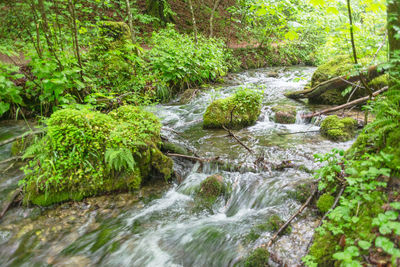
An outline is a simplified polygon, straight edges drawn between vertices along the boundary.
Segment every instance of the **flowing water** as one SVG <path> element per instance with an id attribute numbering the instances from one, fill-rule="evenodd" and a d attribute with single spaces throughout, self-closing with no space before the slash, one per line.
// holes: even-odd
<path id="1" fill-rule="evenodd" d="M 311 108 L 299 102 L 295 102 L 284 97 L 283 92 L 301 89 L 312 75 L 314 68 L 304 67 L 259 69 L 230 75 L 225 84 L 203 90 L 189 103 L 182 106 L 176 103 L 154 106 L 150 110 L 160 117 L 165 127 L 162 133 L 169 141 L 182 145 L 196 152 L 201 157 L 219 157 L 220 161 L 230 162 L 232 166 L 241 166 L 230 171 L 226 168 L 220 169 L 218 165 L 193 163 L 180 159 L 175 159 L 175 170 L 182 178 L 182 182 L 167 185 L 161 182 L 143 188 L 139 192 L 91 198 L 79 203 L 65 203 L 51 209 L 19 207 L 10 210 L 0 223 L 0 266 L 7 266 L 177 266 L 229 266 L 234 263 L 243 264 L 240 260 L 256 247 L 266 243 L 274 233 L 267 231 L 260 231 L 258 225 L 265 223 L 272 215 L 279 215 L 285 221 L 302 205 L 293 196 L 299 185 L 309 182 L 312 178 L 307 169 L 313 169 L 317 167 L 313 160 L 313 154 L 329 152 L 334 147 L 346 149 L 352 142 L 334 143 L 319 136 L 317 125 L 304 123 L 299 117 L 295 124 L 287 125 L 273 123 L 271 106 L 289 104 L 297 107 L 299 113 L 306 112 Z M 255 125 L 235 132 L 243 142 L 256 153 L 251 154 L 223 130 L 203 130 L 201 120 L 207 106 L 213 99 L 230 95 L 243 86 L 264 90 L 263 112 Z M 316 225 L 316 219 L 311 211 L 306 210 L 305 214 L 296 219 L 292 224 L 292 233 L 281 237 L 270 249 L 278 263 L 271 260 L 270 264 L 277 266 L 284 264 L 295 266 L 299 264 Z M 216 173 L 221 174 L 231 190 L 229 196 L 219 198 L 212 208 L 203 210 L 198 208 L 194 194 L 195 189 L 205 178 Z M 0 175 L 0 202 L 4 200 L 9 192 L 16 187 L 22 173 L 14 168 Z M 261 154 L 271 164 L 277 164 L 289 160 L 295 165 L 303 168 L 286 168 L 279 171 L 267 168 L 263 169 L 256 168 L 254 163 Z M 0 127 L 0 139 L 24 130 L 20 125 Z M 10 155 L 10 146 L 0 148 L 0 161 Z M 277 71 L 280 75 L 276 78 L 268 77 L 270 71 Z M 295 132 L 309 132 L 297 134 L 287 134 Z"/>

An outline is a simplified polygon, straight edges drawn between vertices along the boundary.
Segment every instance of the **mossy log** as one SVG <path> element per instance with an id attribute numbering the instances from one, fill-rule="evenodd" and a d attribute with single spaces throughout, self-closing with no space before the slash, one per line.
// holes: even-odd
<path id="1" fill-rule="evenodd" d="M 337 89 L 343 89 L 351 85 L 360 80 L 360 74 L 359 74 L 348 77 L 349 76 L 341 76 L 333 78 L 321 83 L 310 89 L 301 90 L 301 91 L 292 92 L 285 94 L 285 96 L 292 99 L 313 98 L 322 94 L 330 90 Z M 368 68 L 367 72 L 363 76 L 367 78 L 369 81 L 384 74 L 385 74 L 385 69 L 377 66 L 379 65 L 375 65 Z"/>

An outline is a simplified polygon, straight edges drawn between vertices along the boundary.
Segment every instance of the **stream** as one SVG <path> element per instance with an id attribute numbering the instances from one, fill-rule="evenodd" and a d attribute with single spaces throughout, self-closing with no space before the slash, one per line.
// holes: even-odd
<path id="1" fill-rule="evenodd" d="M 274 233 L 267 231 L 258 232 L 258 236 L 250 238 L 257 226 L 266 222 L 270 216 L 278 215 L 285 221 L 302 205 L 293 196 L 297 187 L 312 180 L 312 175 L 305 170 L 319 167 L 313 160 L 314 153 L 327 153 L 333 148 L 347 149 L 353 142 L 335 143 L 324 139 L 318 132 L 318 125 L 303 122 L 299 115 L 295 124 L 278 124 L 273 121 L 271 106 L 288 104 L 296 106 L 299 114 L 310 111 L 315 108 L 286 98 L 284 92 L 302 89 L 316 68 L 295 66 L 286 68 L 265 68 L 228 75 L 224 83 L 204 89 L 188 104 L 180 105 L 176 102 L 148 108 L 161 119 L 165 129 L 162 133 L 168 140 L 194 150 L 200 157 L 217 157 L 221 160 L 243 167 L 238 171 L 221 170 L 217 165 L 194 163 L 174 157 L 174 170 L 183 178 L 181 183 L 175 182 L 168 184 L 160 182 L 142 188 L 139 192 L 89 198 L 79 203 L 69 202 L 51 208 L 29 207 L 17 207 L 10 210 L 0 222 L 0 266 L 230 266 L 233 262 L 243 265 L 239 259 L 246 256 L 255 248 L 266 243 Z M 256 153 L 251 154 L 223 130 L 203 130 L 201 119 L 208 105 L 212 100 L 232 95 L 237 88 L 244 86 L 264 90 L 264 97 L 261 115 L 255 125 L 233 132 Z M 279 238 L 269 250 L 288 267 L 299 265 L 318 221 L 313 211 L 307 210 L 292 223 L 292 232 Z M 196 209 L 194 190 L 207 177 L 216 173 L 221 174 L 231 190 L 228 198 L 219 198 L 212 208 L 207 210 Z M 16 188 L 22 173 L 17 166 L 8 169 L 8 163 L 0 167 L 0 207 L 10 192 Z M 261 154 L 271 163 L 277 164 L 289 160 L 306 168 L 286 168 L 282 170 L 256 170 L 253 164 Z M 0 124 L 0 141 L 25 131 L 24 124 Z M 0 148 L 0 161 L 10 157 L 11 144 Z M 268 77 L 271 71 L 278 72 L 278 77 Z M 279 264 L 270 259 L 271 266 L 280 266 Z M 297 134 L 287 134 L 304 131 L 312 132 Z"/>

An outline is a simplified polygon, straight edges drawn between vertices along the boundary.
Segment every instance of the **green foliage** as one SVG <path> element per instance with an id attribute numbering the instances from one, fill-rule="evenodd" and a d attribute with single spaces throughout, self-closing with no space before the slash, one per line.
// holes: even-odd
<path id="1" fill-rule="evenodd" d="M 43 205 L 51 204 L 58 201 L 58 194 L 64 195 L 62 201 L 67 200 L 69 195 L 87 196 L 117 190 L 137 189 L 143 180 L 149 176 L 151 170 L 160 166 L 164 168 L 172 168 L 172 161 L 164 156 L 157 154 L 160 137 L 160 124 L 155 116 L 139 108 L 131 106 L 123 106 L 107 115 L 97 112 L 86 110 L 63 109 L 55 112 L 47 122 L 47 135 L 35 145 L 29 148 L 25 156 L 35 156 L 24 169 L 26 176 L 21 182 L 25 190 L 25 201 Z M 171 170 L 160 170 L 167 180 L 171 174 Z"/>
<path id="2" fill-rule="evenodd" d="M 245 88 L 240 88 L 233 96 L 223 99 L 219 99 L 212 102 L 208 107 L 203 117 L 203 128 L 222 128 L 222 126 L 234 128 L 242 128 L 254 124 L 258 117 L 261 111 L 261 105 L 263 96 L 261 91 Z"/>
<path id="3" fill-rule="evenodd" d="M 225 75 L 227 68 L 225 64 L 225 56 L 224 45 L 220 40 L 214 39 L 207 39 L 203 37 L 199 36 L 197 44 L 194 38 L 188 35 L 181 34 L 174 30 L 173 26 L 169 25 L 167 28 L 153 33 L 150 43 L 152 49 L 146 51 L 144 56 L 146 60 L 150 62 L 150 68 L 159 79 L 172 87 L 181 88 L 189 84 L 200 84 L 206 81 L 214 80 L 219 76 Z"/>
<path id="4" fill-rule="evenodd" d="M 23 105 L 23 101 L 21 95 L 21 87 L 16 85 L 13 81 L 23 77 L 24 76 L 18 73 L 18 68 L 12 65 L 8 65 L 0 62 L 0 117 L 9 110 L 13 106 Z"/>
<path id="5" fill-rule="evenodd" d="M 129 149 L 125 148 L 117 148 L 119 149 L 108 148 L 105 153 L 105 161 L 109 168 L 118 171 L 122 171 L 120 170 L 127 169 L 132 171 L 134 170 L 135 162 L 132 153 Z"/>

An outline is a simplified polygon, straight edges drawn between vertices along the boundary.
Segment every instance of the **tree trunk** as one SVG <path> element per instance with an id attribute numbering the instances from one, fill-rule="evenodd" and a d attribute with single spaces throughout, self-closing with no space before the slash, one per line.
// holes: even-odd
<path id="1" fill-rule="evenodd" d="M 396 33 L 397 32 L 395 28 L 400 28 L 400 2 L 397 0 L 389 0 L 388 3 L 387 11 L 388 21 L 388 27 L 387 25 L 388 31 L 389 41 L 390 53 L 390 57 L 393 58 L 393 55 L 395 51 L 400 51 L 400 39 L 399 39 L 395 37 Z"/>
<path id="2" fill-rule="evenodd" d="M 73 23 L 73 35 L 75 42 L 76 55 L 79 67 L 80 67 L 80 73 L 81 79 L 83 82 L 83 68 L 80 53 L 79 43 L 78 38 L 78 34 L 76 22 L 75 7 L 75 0 L 69 0 L 70 12 L 72 17 Z"/>
<path id="3" fill-rule="evenodd" d="M 192 1 L 190 0 L 188 0 L 191 13 L 192 16 L 193 26 L 195 38 L 196 45 L 198 41 L 197 32 L 197 26 L 193 8 Z"/>
<path id="4" fill-rule="evenodd" d="M 210 17 L 210 38 L 213 37 L 213 25 L 214 15 L 221 1 L 222 0 L 216 0 L 212 11 Z"/>
<path id="5" fill-rule="evenodd" d="M 126 0 L 126 4 L 128 17 L 128 22 L 131 34 L 131 39 L 134 44 L 135 42 L 135 36 L 133 27 L 133 23 L 132 14 L 130 6 L 130 1 L 128 0 Z"/>

